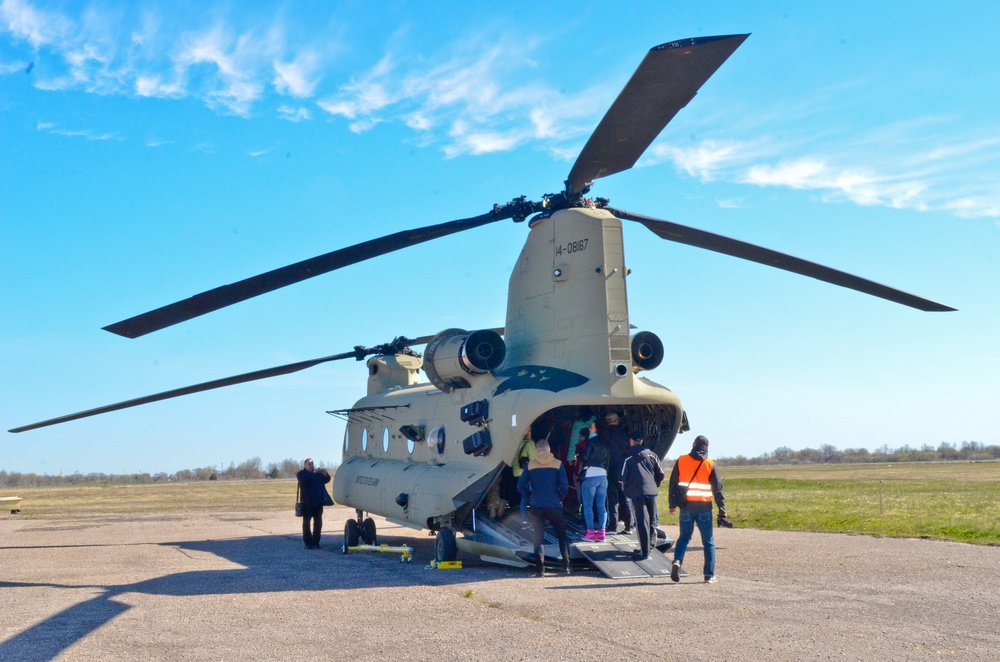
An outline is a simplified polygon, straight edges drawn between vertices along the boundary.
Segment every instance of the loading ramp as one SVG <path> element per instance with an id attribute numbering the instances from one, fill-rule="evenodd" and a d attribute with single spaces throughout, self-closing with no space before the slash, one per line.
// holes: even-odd
<path id="1" fill-rule="evenodd" d="M 672 559 L 665 554 L 673 545 L 673 541 L 660 529 L 657 533 L 656 545 L 646 560 L 634 561 L 631 554 L 640 548 L 636 535 L 608 534 L 603 542 L 583 541 L 586 530 L 581 517 L 566 515 L 566 529 L 573 560 L 585 560 L 610 579 L 659 578 L 669 577 Z M 486 561 L 521 567 L 533 565 L 534 553 L 531 536 L 521 525 L 519 519 L 512 514 L 500 519 L 490 518 L 479 512 L 473 532 L 468 530 L 457 541 L 462 551 L 478 556 Z M 551 528 L 547 527 L 543 538 L 548 566 L 562 562 L 558 541 Z"/>

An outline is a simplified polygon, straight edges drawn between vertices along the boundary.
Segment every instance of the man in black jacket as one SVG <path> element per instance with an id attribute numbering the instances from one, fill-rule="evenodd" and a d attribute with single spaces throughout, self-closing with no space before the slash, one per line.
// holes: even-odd
<path id="1" fill-rule="evenodd" d="M 603 436 L 610 452 L 609 467 L 609 475 L 607 495 L 607 511 L 608 515 L 607 530 L 613 534 L 617 533 L 618 522 L 621 521 L 624 526 L 623 535 L 631 535 L 634 517 L 632 504 L 623 491 L 620 484 L 623 463 L 629 451 L 629 434 L 621 427 L 619 415 L 611 411 L 605 418 L 606 425 Z"/>
<path id="2" fill-rule="evenodd" d="M 656 505 L 659 487 L 665 475 L 656 454 L 643 446 L 644 431 L 640 428 L 632 431 L 629 441 L 630 445 L 629 452 L 624 461 L 621 476 L 624 486 L 625 496 L 630 500 L 635 519 L 640 549 L 633 552 L 634 560 L 642 560 L 648 558 L 651 549 L 650 542 L 656 535 L 653 525 L 655 521 Z"/>
<path id="3" fill-rule="evenodd" d="M 324 505 L 327 501 L 327 494 L 325 484 L 330 482 L 331 478 L 328 472 L 324 469 L 315 470 L 312 458 L 307 458 L 304 462 L 303 468 L 297 474 L 298 484 L 302 506 L 302 533 L 306 549 L 319 549 L 319 545 L 322 528 L 322 518 Z M 310 531 L 310 522 L 312 522 L 312 531 Z"/>

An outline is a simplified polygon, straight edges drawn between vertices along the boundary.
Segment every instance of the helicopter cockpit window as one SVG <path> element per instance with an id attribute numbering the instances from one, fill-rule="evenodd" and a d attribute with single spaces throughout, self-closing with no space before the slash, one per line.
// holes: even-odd
<path id="1" fill-rule="evenodd" d="M 435 449 L 438 453 L 443 455 L 445 448 L 445 443 L 446 439 L 444 426 L 438 426 L 431 430 L 427 438 L 427 444 L 431 449 Z"/>
<path id="2" fill-rule="evenodd" d="M 367 428 L 362 428 L 362 435 L 361 446 L 363 452 L 367 450 L 368 432 Z"/>
<path id="3" fill-rule="evenodd" d="M 390 434 L 388 427 L 383 430 L 382 443 L 383 453 L 388 453 L 389 448 Z"/>

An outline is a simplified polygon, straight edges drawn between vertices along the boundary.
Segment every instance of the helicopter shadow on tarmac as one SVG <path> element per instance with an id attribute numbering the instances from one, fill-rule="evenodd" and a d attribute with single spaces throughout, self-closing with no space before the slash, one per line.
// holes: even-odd
<path id="1" fill-rule="evenodd" d="M 0 643 L 0 660 L 13 659 L 51 660 L 134 607 L 118 599 L 127 594 L 182 597 L 222 595 L 247 595 L 283 592 L 307 592 L 433 585 L 439 586 L 506 579 L 524 575 L 523 571 L 491 565 L 471 565 L 458 572 L 425 570 L 423 563 L 400 563 L 398 554 L 340 553 L 340 536 L 333 535 L 320 551 L 304 550 L 298 537 L 291 535 L 266 535 L 254 537 L 215 540 L 154 543 L 155 547 L 172 548 L 189 557 L 213 556 L 242 566 L 238 568 L 184 571 L 125 584 L 103 585 L 0 581 L 0 589 L 59 589 L 79 592 L 97 590 L 98 594 L 54 614 Z M 433 557 L 434 540 L 406 538 L 398 541 L 392 538 L 380 542 L 412 545 L 417 559 Z M 134 543 L 116 545 L 112 543 L 87 547 L 135 547 Z"/>

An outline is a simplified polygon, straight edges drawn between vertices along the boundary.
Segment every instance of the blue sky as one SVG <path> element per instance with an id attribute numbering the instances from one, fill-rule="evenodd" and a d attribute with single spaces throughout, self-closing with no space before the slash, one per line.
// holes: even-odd
<path id="1" fill-rule="evenodd" d="M 625 228 L 632 322 L 662 337 L 668 357 L 650 377 L 679 392 L 696 434 L 708 435 L 715 455 L 755 455 L 778 448 L 915 446 L 972 440 L 999 444 L 1000 329 L 1000 73 L 992 29 L 1000 20 L 996 3 L 629 3 L 610 12 L 604 3 L 372 3 L 52 2 L 0 0 L 0 413 L 3 429 L 189 384 L 451 327 L 502 327 L 507 279 L 527 228 L 503 222 L 369 261 L 133 341 L 114 336 L 100 327 L 201 291 L 380 235 L 482 213 L 496 203 L 558 191 L 583 143 L 649 48 L 684 36 L 753 33 L 631 170 L 597 182 L 593 192 L 619 207 L 735 237 L 857 274 L 956 307 L 959 313 L 925 313 L 755 264 L 659 240 L 636 223 Z M 276 379 L 173 400 L 8 437 L 0 448 L 0 469 L 51 473 L 159 471 L 290 457 L 337 461 L 344 424 L 324 411 L 350 406 L 365 390 L 364 366 L 349 360 Z"/>

